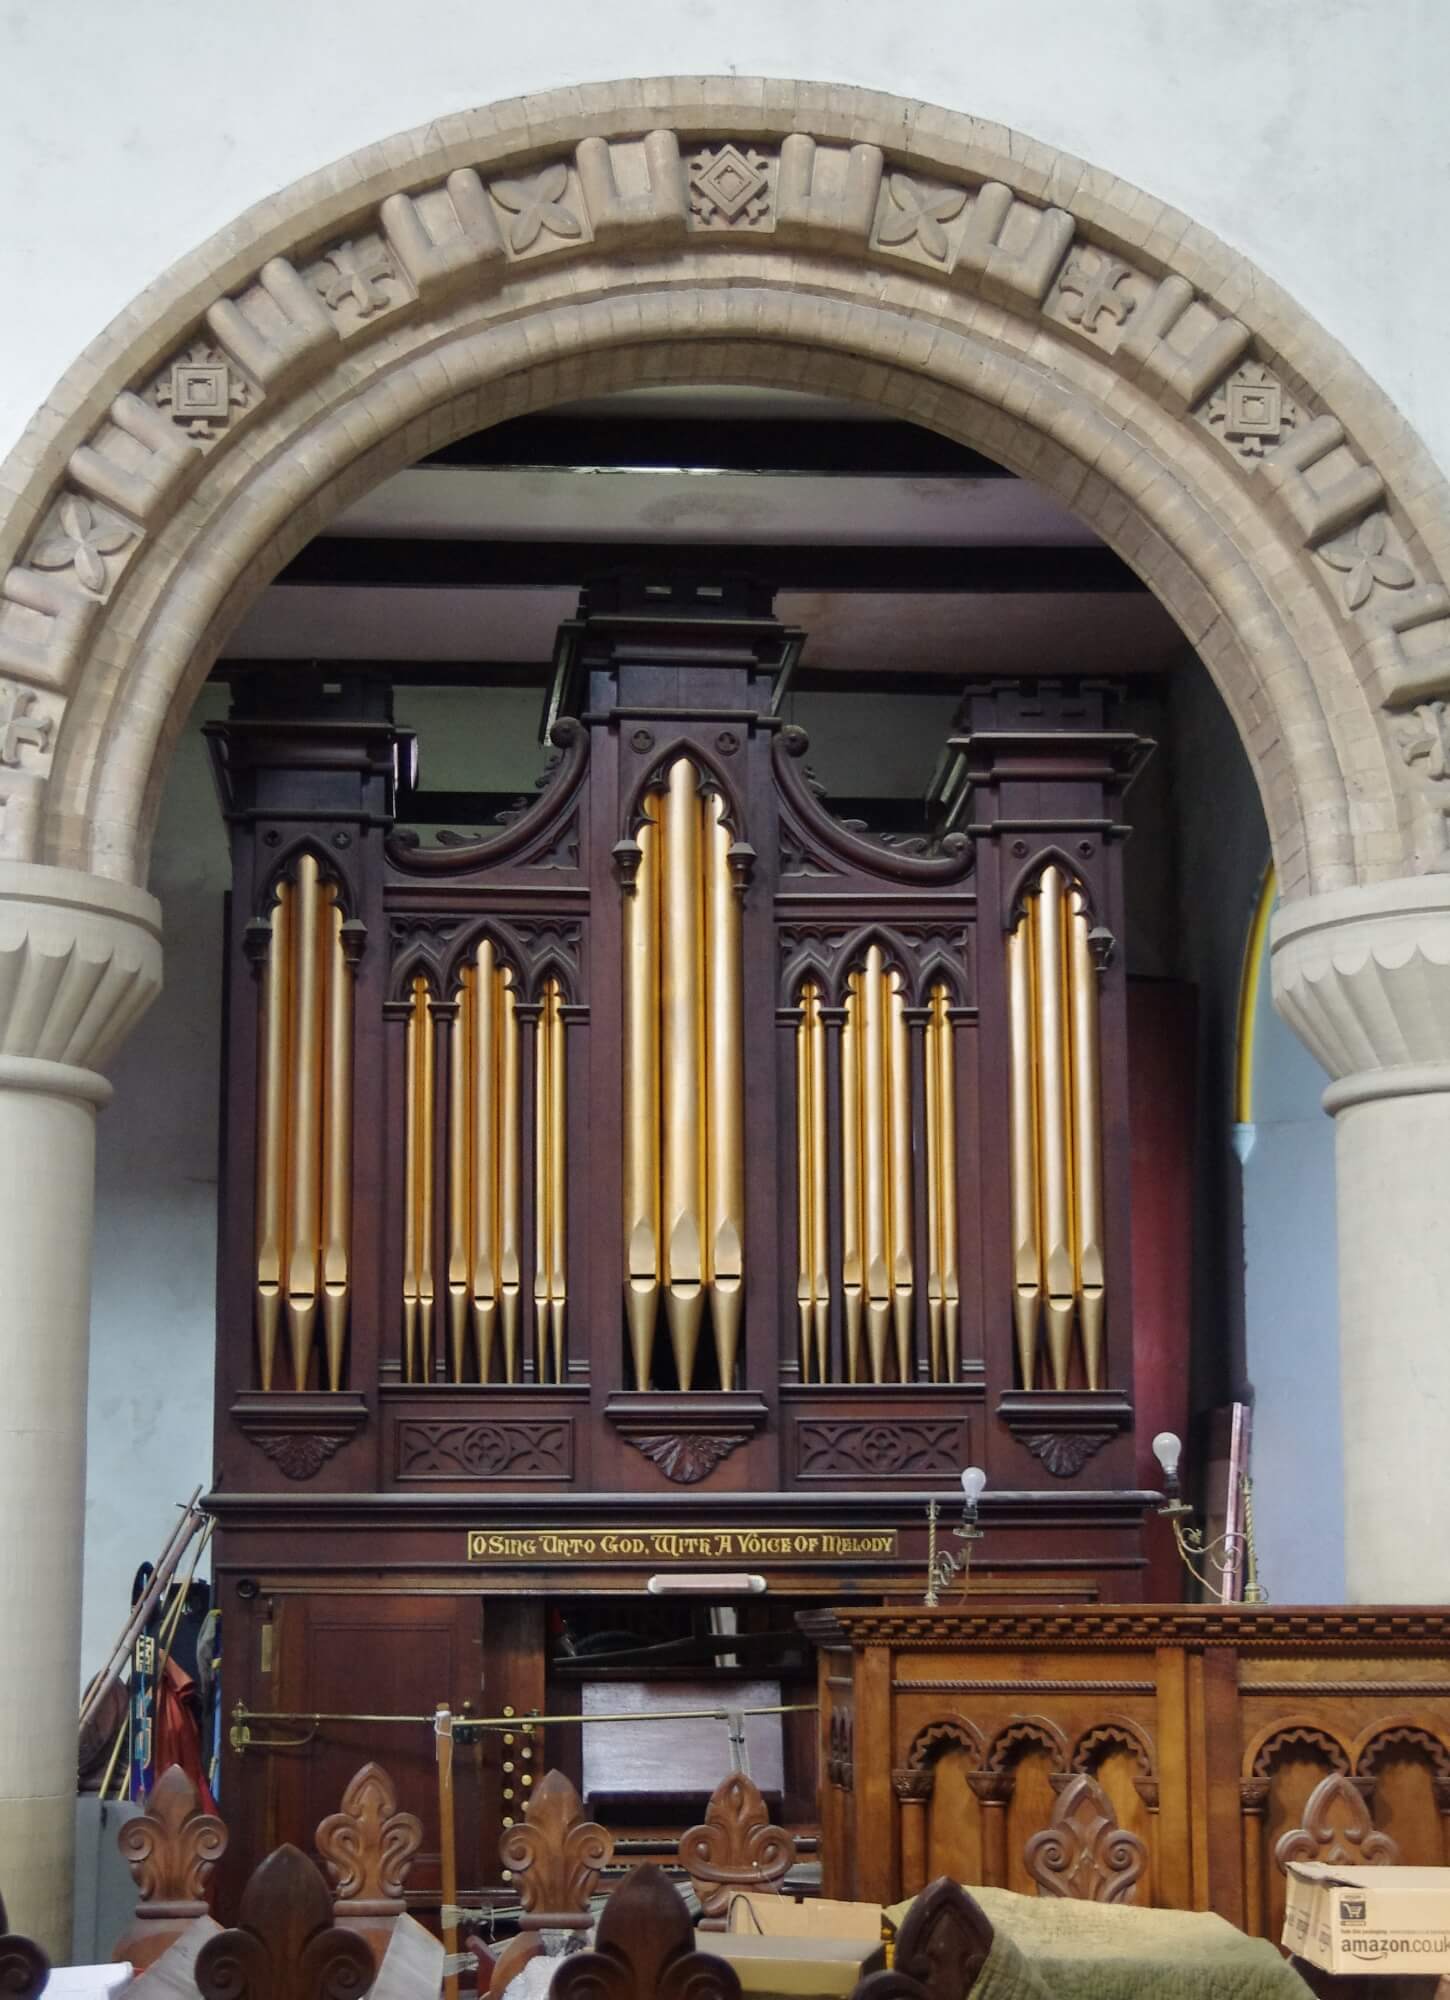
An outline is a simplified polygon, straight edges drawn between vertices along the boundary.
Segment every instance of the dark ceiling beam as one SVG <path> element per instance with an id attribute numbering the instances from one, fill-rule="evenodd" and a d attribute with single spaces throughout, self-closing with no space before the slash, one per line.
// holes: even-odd
<path id="1" fill-rule="evenodd" d="M 730 471 L 992 479 L 1015 477 L 994 461 L 950 439 L 906 422 L 881 421 L 841 422 L 792 419 L 584 418 L 528 416 L 512 419 L 448 445 L 420 462 L 429 467 L 572 469 L 583 467 L 711 468 Z"/>
<path id="2" fill-rule="evenodd" d="M 553 671 L 551 662 L 474 662 L 418 660 L 319 660 L 300 656 L 296 659 L 223 657 L 214 664 L 210 678 L 223 684 L 265 674 L 317 673 L 324 681 L 358 674 L 382 678 L 399 687 L 544 690 Z M 957 697 L 972 674 L 968 667 L 957 673 L 900 669 L 867 672 L 811 666 L 808 637 L 806 652 L 792 679 L 792 695 L 899 694 Z"/>
<path id="3" fill-rule="evenodd" d="M 322 536 L 310 543 L 278 576 L 277 584 L 365 588 L 570 588 L 622 570 L 652 572 L 662 577 L 748 575 L 779 590 L 916 594 L 1140 594 L 1147 587 L 1111 550 L 1098 546 L 995 547 L 855 545 L 630 544 L 575 541 L 523 542 Z"/>

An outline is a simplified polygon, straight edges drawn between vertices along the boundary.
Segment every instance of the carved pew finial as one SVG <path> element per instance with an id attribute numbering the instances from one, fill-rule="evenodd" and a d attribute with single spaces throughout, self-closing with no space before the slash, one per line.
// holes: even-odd
<path id="1" fill-rule="evenodd" d="M 747 1775 L 736 1773 L 724 1780 L 712 1793 L 704 1823 L 685 1831 L 678 1846 L 679 1864 L 689 1875 L 702 1909 L 702 1928 L 723 1928 L 733 1891 L 771 1888 L 780 1883 L 796 1860 L 796 1843 L 788 1832 L 772 1824 L 761 1792 Z"/>
<path id="2" fill-rule="evenodd" d="M 47 1955 L 40 1947 L 27 1938 L 10 1933 L 3 1898 L 0 1898 L 0 1992 L 9 2000 L 36 2000 L 49 1980 L 50 1964 Z"/>
<path id="3" fill-rule="evenodd" d="M 893 1968 L 869 1973 L 855 1987 L 849 2000 L 964 2000 L 991 1951 L 994 1933 L 990 1922 L 972 1897 L 950 1878 L 941 1877 L 930 1884 L 914 1902 L 897 1935 Z"/>
<path id="4" fill-rule="evenodd" d="M 1275 1844 L 1275 1859 L 1282 1872 L 1293 1861 L 1315 1861 L 1329 1864 L 1398 1865 L 1401 1855 L 1394 1839 L 1375 1829 L 1364 1789 L 1352 1777 L 1333 1771 L 1316 1784 L 1305 1805 L 1301 1825 L 1284 1833 Z"/>
<path id="5" fill-rule="evenodd" d="M 1120 1827 L 1110 1800 L 1098 1782 L 1085 1774 L 1072 1777 L 1060 1790 L 1048 1826 L 1028 1839 L 1024 1855 L 1027 1870 L 1042 1892 L 1052 1896 L 1105 1903 L 1130 1903 L 1147 1863 L 1147 1847 L 1137 1835 Z"/>
<path id="6" fill-rule="evenodd" d="M 549 1771 L 531 1794 L 522 1823 L 506 1831 L 499 1845 L 502 1862 L 512 1872 L 525 1912 L 520 1929 L 588 1929 L 590 1897 L 594 1894 L 601 1871 L 613 1856 L 613 1838 L 602 1826 L 586 1819 L 579 1794 L 568 1778 L 557 1769 Z"/>
<path id="7" fill-rule="evenodd" d="M 140 1972 L 156 1962 L 193 1920 L 208 1913 L 208 1883 L 216 1864 L 226 1850 L 229 1835 L 220 1817 L 202 1810 L 196 1784 L 179 1765 L 172 1764 L 153 1785 L 146 1812 L 122 1824 L 117 1837 L 118 1850 L 128 1865 L 139 1892 L 131 1926 L 111 1954 L 117 1962 L 129 1961 Z"/>
<path id="8" fill-rule="evenodd" d="M 647 1863 L 634 1870 L 611 1893 L 598 1926 L 596 1949 L 563 1959 L 553 1978 L 549 2000 L 719 2000 L 739 2000 L 740 1982 L 732 1965 L 694 1949 L 694 1933 L 686 1906 L 658 1867 Z"/>
<path id="9" fill-rule="evenodd" d="M 321 1873 L 298 1848 L 284 1844 L 257 1867 L 242 1894 L 239 1926 L 211 1937 L 196 1959 L 195 1982 L 202 2000 L 360 2000 L 373 1984 L 376 1968 L 365 1940 L 333 1924 L 331 1900 Z"/>
<path id="10" fill-rule="evenodd" d="M 407 1912 L 404 1888 L 411 1863 L 422 1841 L 422 1824 L 416 1816 L 399 1810 L 395 1788 L 389 1775 L 379 1764 L 369 1762 L 356 1773 L 345 1790 L 339 1811 L 325 1818 L 316 1828 L 315 1843 L 332 1886 L 336 1922 L 366 1939 L 376 1962 L 380 1965 L 398 1918 Z"/>

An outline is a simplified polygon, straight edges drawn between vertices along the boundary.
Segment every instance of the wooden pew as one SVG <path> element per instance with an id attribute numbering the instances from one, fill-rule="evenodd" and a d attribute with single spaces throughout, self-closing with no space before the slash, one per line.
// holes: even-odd
<path id="1" fill-rule="evenodd" d="M 660 1995 L 688 1996 L 688 2000 L 739 2000 L 740 1982 L 732 1966 L 697 1949 L 692 1923 L 684 1902 L 658 1867 L 647 1863 L 633 1871 L 611 1892 L 599 1924 L 595 1949 L 562 1959 L 552 1984 L 550 2000 L 597 2000 L 604 1994 L 611 2000 L 656 2000 Z"/>
<path id="2" fill-rule="evenodd" d="M 736 1772 L 719 1784 L 711 1796 L 704 1822 L 686 1831 L 678 1845 L 678 1862 L 688 1875 L 701 1905 L 701 1929 L 725 1929 L 731 1895 L 738 1890 L 776 1889 L 796 1860 L 796 1844 L 790 1833 L 772 1824 L 762 1794 L 749 1777 Z"/>
<path id="3" fill-rule="evenodd" d="M 991 1950 L 994 1935 L 991 1923 L 967 1891 L 947 1877 L 939 1877 L 916 1900 L 897 1934 L 892 1968 L 867 1971 L 854 1989 L 849 2000 L 966 2000 Z"/>
<path id="4" fill-rule="evenodd" d="M 140 1892 L 130 1927 L 114 1947 L 113 1961 L 131 1963 L 139 1973 L 156 1962 L 197 1917 L 208 1914 L 210 1879 L 228 1844 L 227 1828 L 219 1817 L 202 1809 L 197 1786 L 179 1765 L 171 1765 L 153 1785 L 146 1812 L 123 1823 L 116 1842 Z"/>
<path id="5" fill-rule="evenodd" d="M 325 1818 L 316 1828 L 316 1847 L 333 1888 L 335 1922 L 363 1938 L 380 1966 L 398 1919 L 406 1913 L 405 1882 L 424 1833 L 418 1817 L 399 1810 L 394 1782 L 380 1765 L 370 1762 L 357 1771 L 345 1790 L 339 1811 Z"/>
<path id="6" fill-rule="evenodd" d="M 332 1900 L 320 1871 L 299 1849 L 286 1844 L 267 1857 L 253 1873 L 242 1895 L 239 1925 L 211 1937 L 198 1956 L 194 1975 L 201 2000 L 361 2000 L 373 1985 L 376 1969 L 370 1947 L 360 1936 L 333 1923 Z"/>
<path id="7" fill-rule="evenodd" d="M 0 1897 L 0 1994 L 7 1996 L 7 2000 L 35 2000 L 42 1992 L 49 1978 L 50 1964 L 47 1956 L 41 1948 L 29 1939 L 9 1932 L 4 1903 Z"/>

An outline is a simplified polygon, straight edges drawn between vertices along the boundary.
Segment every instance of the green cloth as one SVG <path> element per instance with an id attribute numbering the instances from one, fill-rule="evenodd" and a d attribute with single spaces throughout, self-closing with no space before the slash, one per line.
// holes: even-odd
<path id="1" fill-rule="evenodd" d="M 1096 1904 L 1068 1899 L 1031 1897 L 965 1884 L 994 1928 L 994 1946 L 972 1990 L 971 2000 L 1306 2000 L 1308 1989 L 1271 1943 L 1250 1938 L 1217 1915 Z M 911 1907 L 908 1901 L 887 1911 L 898 1926 Z"/>

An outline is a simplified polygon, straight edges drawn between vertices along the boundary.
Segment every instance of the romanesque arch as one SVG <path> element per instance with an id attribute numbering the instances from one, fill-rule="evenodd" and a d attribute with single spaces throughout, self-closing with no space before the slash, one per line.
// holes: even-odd
<path id="1" fill-rule="evenodd" d="M 854 397 L 958 437 L 1042 483 L 1077 510 L 1157 590 L 1217 680 L 1256 768 L 1286 899 L 1445 864 L 1450 631 L 1444 482 L 1401 418 L 1328 337 L 1244 260 L 1181 216 L 1077 161 L 961 115 L 843 87 L 708 79 L 605 85 L 502 104 L 386 141 L 265 202 L 152 286 L 71 368 L 0 474 L 9 501 L 0 538 L 0 857 L 71 865 L 120 881 L 140 882 L 167 751 L 217 648 L 252 594 L 352 496 L 452 437 L 569 396 L 662 380 L 767 381 Z"/>

